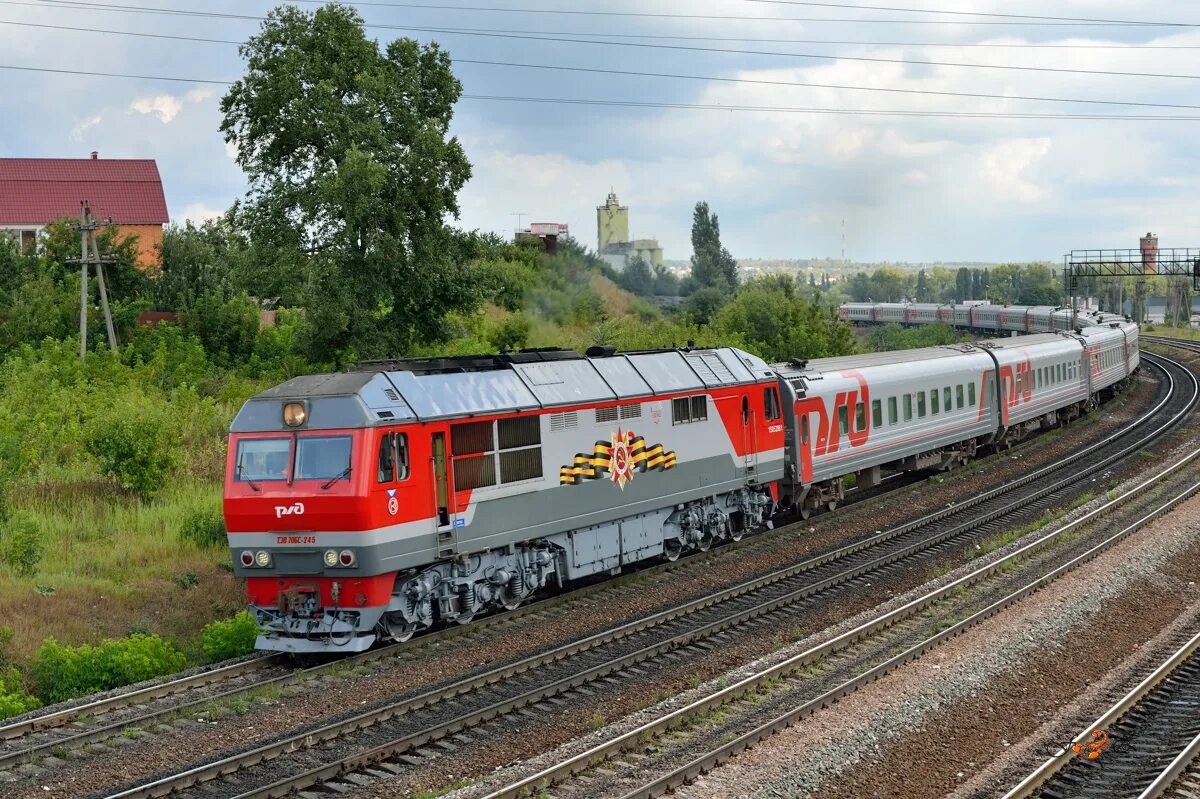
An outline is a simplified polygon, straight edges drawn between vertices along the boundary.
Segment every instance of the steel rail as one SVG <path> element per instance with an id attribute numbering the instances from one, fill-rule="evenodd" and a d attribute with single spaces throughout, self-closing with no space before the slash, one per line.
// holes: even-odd
<path id="1" fill-rule="evenodd" d="M 1137 685 L 1096 719 L 1093 723 L 1076 735 L 1068 745 L 1060 750 L 1005 794 L 1002 799 L 1022 799 L 1033 795 L 1076 756 L 1071 746 L 1077 743 L 1086 743 L 1093 730 L 1110 728 L 1122 718 L 1127 712 L 1152 693 L 1182 664 L 1188 661 L 1200 647 L 1200 633 L 1197 633 Z"/>
<path id="2" fill-rule="evenodd" d="M 1184 468 L 1200 455 L 1198 450 L 1109 502 L 987 566 L 822 644 L 619 736 L 488 794 L 484 799 L 511 799 L 564 779 L 593 766 L 650 737 L 654 737 L 694 717 L 735 700 L 757 689 L 760 685 L 793 672 L 926 607 L 960 589 L 977 582 L 1056 540 L 1060 535 L 1098 518 L 1108 511 Z M 1091 560 L 1200 491 L 1199 481 L 1131 524 L 1090 549 L 976 613 L 877 666 L 671 772 L 627 794 L 621 799 L 640 799 L 657 796 L 692 780 L 724 761 L 914 659 Z"/>
<path id="3" fill-rule="evenodd" d="M 112 795 L 124 799 L 146 796 L 159 796 L 347 733 L 555 661 L 713 605 L 887 540 L 915 527 L 964 510 L 1003 492 L 999 488 L 965 503 L 940 511 L 891 531 L 686 604 L 497 669 L 346 720 L 258 748 L 226 760 L 208 764 Z M 285 779 L 242 796 L 282 796 L 357 767 L 459 731 L 509 711 L 585 683 L 762 614 L 886 564 L 878 561 L 714 622 L 532 690 L 360 754 Z M 1153 434 L 1084 469 L 1088 474 L 1144 446 L 1151 439 L 1174 426 L 1195 405 L 1200 388 L 1190 371 L 1192 391 L 1187 404 Z M 1088 447 L 1065 460 L 1005 484 L 1011 490 L 1063 467 L 1113 442 L 1107 441 Z M 1136 421 L 1134 429 L 1153 416 L 1170 401 L 1176 389 L 1171 372 L 1160 365 L 1167 377 L 1169 390 L 1162 401 Z M 958 533 L 953 530 L 906 548 L 901 554 L 880 561 L 892 562 Z M 1079 477 L 1075 475 L 1040 491 L 1039 496 L 1048 494 Z M 1007 506 L 993 515 L 1009 513 L 1016 506 Z M 979 523 L 974 519 L 964 529 Z M 1027 507 L 1029 498 L 1018 503 Z"/>

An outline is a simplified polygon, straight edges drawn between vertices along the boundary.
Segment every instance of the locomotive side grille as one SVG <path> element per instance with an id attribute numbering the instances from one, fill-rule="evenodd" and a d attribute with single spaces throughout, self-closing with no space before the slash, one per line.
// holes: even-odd
<path id="1" fill-rule="evenodd" d="M 597 408 L 595 411 L 595 421 L 599 424 L 609 423 L 618 420 L 618 407 L 608 407 L 606 408 Z"/>
<path id="2" fill-rule="evenodd" d="M 399 401 L 399 397 L 397 393 L 394 389 L 389 388 L 385 388 L 383 392 L 388 398 L 394 402 Z"/>
<path id="3" fill-rule="evenodd" d="M 619 407 L 619 415 L 621 419 L 640 418 L 642 414 L 642 407 L 640 403 L 634 403 L 636 404 L 623 405 Z"/>
<path id="4" fill-rule="evenodd" d="M 550 428 L 551 432 L 561 432 L 566 430 L 578 428 L 578 413 L 573 411 L 558 413 L 550 415 Z"/>

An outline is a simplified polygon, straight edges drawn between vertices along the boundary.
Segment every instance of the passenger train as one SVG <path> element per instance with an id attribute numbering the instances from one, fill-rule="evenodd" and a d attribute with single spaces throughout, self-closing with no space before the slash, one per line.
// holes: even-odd
<path id="1" fill-rule="evenodd" d="M 985 448 L 1005 448 L 1038 428 L 1067 423 L 1089 409 L 1138 367 L 1138 327 L 1124 320 L 1073 315 L 1066 320 L 1035 308 L 974 310 L 967 324 L 1024 325 L 1025 336 L 957 345 L 772 365 L 733 347 L 632 352 L 544 350 L 464 358 L 411 359 L 363 364 L 353 372 L 297 377 L 249 399 L 230 427 L 224 509 L 235 572 L 246 579 L 250 608 L 261 630 L 259 649 L 304 653 L 362 651 L 378 640 L 401 640 L 437 624 L 469 622 L 477 613 L 518 606 L 536 593 L 652 559 L 670 559 L 841 502 L 849 474 L 865 487 L 892 471 L 953 468 Z M 842 318 L 876 322 L 928 312 L 887 306 L 843 306 Z M 936 306 L 935 316 L 953 322 L 957 307 Z"/>

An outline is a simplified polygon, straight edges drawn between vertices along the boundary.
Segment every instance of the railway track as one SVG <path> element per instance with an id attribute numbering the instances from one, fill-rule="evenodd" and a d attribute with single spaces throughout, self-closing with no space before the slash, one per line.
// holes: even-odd
<path id="1" fill-rule="evenodd" d="M 1097 799 L 1148 799 L 1163 796 L 1193 797 L 1200 773 L 1193 764 L 1200 746 L 1200 632 L 1187 639 L 1175 652 L 1061 750 L 1006 794 L 1004 799 L 1025 799 L 1029 797 L 1060 799 L 1085 795 Z M 1100 752 L 1093 760 L 1087 756 L 1091 751 Z M 1099 743 L 1107 741 L 1107 748 L 1099 749 Z"/>
<path id="2" fill-rule="evenodd" d="M 730 758 L 925 653 L 1101 554 L 1156 518 L 1200 492 L 1199 449 L 1123 495 L 993 563 L 824 644 L 748 676 L 701 699 L 613 737 L 486 794 L 485 799 L 507 799 L 531 795 L 573 797 L 599 795 L 636 799 L 659 796 L 696 779 Z M 1104 539 L 1059 566 L 1038 566 L 1022 586 L 878 663 L 839 683 L 828 687 L 808 676 L 815 665 L 827 664 L 839 649 L 847 649 L 890 625 L 901 625 L 914 606 L 929 607 L 971 584 L 1003 572 L 1031 554 L 1087 524 L 1104 523 L 1113 506 L 1136 496 L 1150 497 L 1170 479 L 1176 482 L 1168 501 L 1153 500 L 1155 505 L 1129 525 L 1115 532 L 1103 531 Z M 1167 702 L 1161 704 L 1166 716 L 1191 716 L 1189 735 L 1200 729 L 1196 704 L 1182 709 Z M 704 720 L 719 710 L 735 718 L 741 711 L 747 722 L 704 728 Z M 697 724 L 696 744 L 682 743 L 678 754 L 671 754 L 672 740 L 685 735 L 687 726 Z M 1119 790 L 1112 793 L 1070 792 L 1045 796 L 1119 796 L 1127 799 L 1138 794 Z M 764 703 L 789 706 L 782 715 L 764 714 L 754 707 Z M 1158 736 L 1179 736 L 1178 729 L 1168 722 L 1153 728 Z M 1200 692 L 1195 679 L 1188 679 L 1189 696 Z M 1032 794 L 1014 792 L 1004 799 L 1018 799 Z M 1200 638 L 1192 639 L 1192 664 Z M 892 651 L 886 641 L 874 650 Z M 810 691 L 814 683 L 821 685 L 820 691 Z M 784 685 L 782 702 L 778 685 Z"/>
<path id="3" fill-rule="evenodd" d="M 1034 516 L 1080 487 L 1081 478 L 1109 467 L 1178 423 L 1196 404 L 1196 380 L 1173 360 L 1154 358 L 1167 376 L 1165 397 L 1138 422 L 1160 421 L 1151 433 L 1138 428 L 1075 454 L 1067 466 L 1061 463 L 1034 472 L 967 502 L 835 551 L 689 603 L 499 667 L 293 734 L 114 793 L 113 797 L 163 796 L 185 790 L 200 796 L 283 796 L 316 784 L 343 779 L 351 785 L 410 770 L 470 742 L 472 735 L 504 734 L 505 729 L 530 723 L 538 714 L 596 694 L 663 659 L 679 661 L 725 643 L 723 638 L 764 627 L 784 612 L 792 614 L 806 602 L 836 586 L 850 586 L 916 555 L 933 556 L 973 536 L 987 535 L 992 527 Z"/>

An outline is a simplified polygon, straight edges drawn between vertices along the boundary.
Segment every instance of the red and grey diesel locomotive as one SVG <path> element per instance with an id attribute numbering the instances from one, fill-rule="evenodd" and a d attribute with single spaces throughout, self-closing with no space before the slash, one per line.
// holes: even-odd
<path id="1" fill-rule="evenodd" d="M 417 359 L 363 364 L 357 371 L 295 378 L 248 400 L 231 425 L 224 508 L 236 573 L 247 580 L 250 609 L 260 626 L 259 649 L 306 653 L 361 651 L 377 640 L 402 640 L 437 623 L 466 622 L 482 611 L 516 607 L 537 592 L 655 558 L 672 558 L 768 526 L 783 515 L 835 507 L 844 495 L 843 478 L 854 473 L 866 485 L 888 470 L 951 468 L 985 446 L 1006 446 L 1039 427 L 1066 423 L 1094 405 L 1100 392 L 1125 379 L 1138 366 L 1137 326 L 1115 321 L 1074 331 L 925 349 L 772 365 L 734 348 L 617 353 L 611 349 L 534 351 L 467 358 Z"/>

